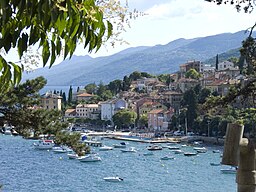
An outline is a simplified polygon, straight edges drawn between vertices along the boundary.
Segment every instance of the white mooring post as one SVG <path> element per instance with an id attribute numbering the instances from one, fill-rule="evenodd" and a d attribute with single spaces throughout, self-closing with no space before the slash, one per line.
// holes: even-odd
<path id="1" fill-rule="evenodd" d="M 238 166 L 237 174 L 236 176 L 237 188 L 237 192 L 256 192 L 256 172 L 255 168 L 256 158 L 256 153 L 255 148 L 253 142 L 245 138 L 242 138 L 244 129 L 243 125 L 233 123 L 229 123 L 227 127 L 226 136 L 224 145 L 224 149 L 222 161 L 222 164 L 226 165 L 237 166 Z"/>

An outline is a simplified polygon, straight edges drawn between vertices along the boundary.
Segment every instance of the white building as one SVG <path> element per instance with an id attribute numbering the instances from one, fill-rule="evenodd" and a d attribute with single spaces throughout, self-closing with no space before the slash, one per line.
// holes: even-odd
<path id="1" fill-rule="evenodd" d="M 99 117 L 100 112 L 100 108 L 98 104 L 78 104 L 76 107 L 76 116 L 81 118 L 98 119 Z"/>
<path id="2" fill-rule="evenodd" d="M 233 70 L 231 69 L 236 69 L 234 65 L 235 64 L 229 61 L 225 61 L 218 64 L 218 71 L 220 71 L 228 69 Z"/>
<path id="3" fill-rule="evenodd" d="M 112 118 L 114 114 L 118 111 L 123 109 L 127 109 L 128 104 L 127 103 L 125 100 L 121 99 L 114 99 L 116 100 L 112 100 L 100 103 L 101 107 L 101 120 L 108 120 L 112 121 Z"/>

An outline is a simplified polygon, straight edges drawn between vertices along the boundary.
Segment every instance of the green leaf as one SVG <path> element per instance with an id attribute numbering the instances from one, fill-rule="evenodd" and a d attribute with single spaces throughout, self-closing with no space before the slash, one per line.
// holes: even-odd
<path id="1" fill-rule="evenodd" d="M 45 41 L 43 45 L 42 55 L 43 59 L 43 66 L 45 66 L 50 56 L 49 44 L 48 41 Z"/>
<path id="2" fill-rule="evenodd" d="M 112 35 L 113 30 L 113 26 L 108 20 L 107 22 L 107 26 L 108 30 L 107 39 L 109 39 Z"/>
<path id="3" fill-rule="evenodd" d="M 54 62 L 56 58 L 56 53 L 55 55 L 56 47 L 53 41 L 51 43 L 51 54 L 50 67 L 51 67 Z"/>

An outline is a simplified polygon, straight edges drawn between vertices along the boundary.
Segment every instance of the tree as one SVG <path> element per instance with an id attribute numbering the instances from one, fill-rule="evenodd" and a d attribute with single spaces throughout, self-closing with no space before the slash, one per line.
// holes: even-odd
<path id="1" fill-rule="evenodd" d="M 147 114 L 142 114 L 142 116 L 141 114 L 138 122 L 141 128 L 142 127 L 148 127 L 148 118 Z"/>
<path id="2" fill-rule="evenodd" d="M 72 87 L 71 84 L 69 89 L 68 96 L 68 103 L 70 104 L 72 101 Z"/>
<path id="3" fill-rule="evenodd" d="M 29 51 L 30 47 L 35 45 L 39 47 L 38 51 L 41 51 L 42 59 L 44 67 L 49 62 L 50 67 L 54 63 L 57 57 L 63 55 L 65 60 L 67 56 L 71 57 L 76 49 L 77 46 L 80 42 L 90 52 L 94 50 L 97 51 L 101 45 L 112 37 L 114 39 L 110 43 L 114 45 L 116 39 L 116 35 L 125 29 L 125 24 L 127 20 L 126 16 L 134 18 L 142 14 L 135 10 L 133 13 L 128 13 L 128 3 L 122 6 L 120 2 L 113 1 L 93 0 L 63 0 L 59 1 L 51 0 L 24 1 L 10 0 L 4 0 L 0 2 L 0 28 L 1 32 L 0 43 L 0 50 L 8 53 L 12 48 L 17 49 L 19 57 L 21 60 L 27 51 Z M 11 85 L 17 85 L 20 81 L 23 67 L 10 61 L 5 60 L 1 51 L 0 58 L 0 82 L 1 80 L 0 92 L 4 91 Z M 112 23 L 116 23 L 117 27 L 114 30 Z"/>
<path id="4" fill-rule="evenodd" d="M 113 117 L 113 121 L 115 125 L 117 125 L 118 128 L 122 128 L 126 127 L 126 128 L 130 126 L 130 125 L 134 125 L 137 115 L 134 111 L 130 111 L 126 109 L 122 110 L 121 110 L 116 113 Z"/>
<path id="5" fill-rule="evenodd" d="M 87 84 L 85 87 L 86 92 L 90 94 L 92 94 L 96 93 L 97 87 L 98 86 L 94 83 L 89 83 L 91 84 Z"/>
<path id="6" fill-rule="evenodd" d="M 217 53 L 216 58 L 215 69 L 218 71 L 219 58 Z"/>
<path id="7" fill-rule="evenodd" d="M 122 90 L 124 91 L 128 91 L 130 87 L 131 83 L 131 80 L 126 76 L 125 75 L 123 79 L 123 83 Z"/>
<path id="8" fill-rule="evenodd" d="M 201 77 L 200 73 L 198 73 L 195 69 L 191 68 L 193 69 L 189 69 L 185 74 L 185 76 L 186 78 L 199 79 L 200 75 Z"/>
<path id="9" fill-rule="evenodd" d="M 122 80 L 113 80 L 115 81 L 111 81 L 108 85 L 109 90 L 111 91 L 113 95 L 115 95 L 121 91 L 122 87 Z"/>

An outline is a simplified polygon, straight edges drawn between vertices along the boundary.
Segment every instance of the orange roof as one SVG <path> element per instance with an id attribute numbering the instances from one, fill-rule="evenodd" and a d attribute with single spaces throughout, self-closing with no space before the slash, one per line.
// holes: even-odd
<path id="1" fill-rule="evenodd" d="M 68 109 L 64 112 L 67 113 L 71 113 L 75 111 L 75 109 Z"/>
<path id="2" fill-rule="evenodd" d="M 87 93 L 83 93 L 76 96 L 79 97 L 90 97 L 94 95 Z"/>
<path id="3" fill-rule="evenodd" d="M 161 109 L 153 109 L 155 110 L 151 110 L 149 113 L 153 114 L 157 114 L 163 112 L 165 110 Z"/>

